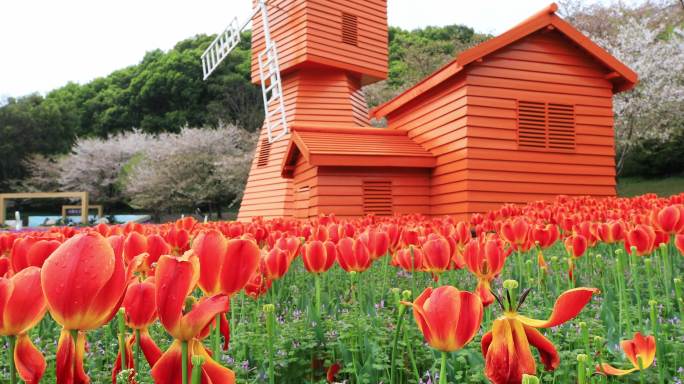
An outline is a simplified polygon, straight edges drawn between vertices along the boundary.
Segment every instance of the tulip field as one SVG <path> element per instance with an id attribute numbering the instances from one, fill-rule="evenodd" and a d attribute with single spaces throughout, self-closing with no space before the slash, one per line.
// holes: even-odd
<path id="1" fill-rule="evenodd" d="M 461 221 L 448 217 L 397 216 L 350 219 L 322 216 L 312 220 L 258 219 L 251 222 L 199 222 L 189 216 L 168 224 L 134 224 L 52 228 L 41 231 L 0 232 L 0 334 L 3 348 L 0 363 L 0 383 L 161 383 L 181 384 L 266 383 L 496 383 L 682 383 L 684 373 L 684 194 L 663 198 L 653 195 L 625 198 L 558 197 L 552 201 L 508 206 Z"/>

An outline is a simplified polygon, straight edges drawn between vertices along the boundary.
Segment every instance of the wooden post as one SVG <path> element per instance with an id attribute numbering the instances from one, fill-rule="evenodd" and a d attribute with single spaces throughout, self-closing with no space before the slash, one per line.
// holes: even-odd
<path id="1" fill-rule="evenodd" d="M 0 225 L 3 225 L 5 222 L 5 209 L 6 211 L 5 202 L 5 198 L 4 196 L 0 196 Z"/>
<path id="2" fill-rule="evenodd" d="M 82 225 L 88 225 L 88 202 L 89 204 L 88 196 L 88 192 L 82 192 L 81 197 L 81 221 Z"/>

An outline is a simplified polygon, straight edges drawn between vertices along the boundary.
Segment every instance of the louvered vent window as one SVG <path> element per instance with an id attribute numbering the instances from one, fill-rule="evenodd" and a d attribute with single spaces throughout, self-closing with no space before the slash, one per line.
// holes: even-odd
<path id="1" fill-rule="evenodd" d="M 264 167 L 268 165 L 270 153 L 271 144 L 269 143 L 268 139 L 264 139 L 261 141 L 261 145 L 259 151 L 257 163 L 257 167 Z"/>
<path id="2" fill-rule="evenodd" d="M 374 214 L 380 216 L 390 216 L 393 214 L 392 187 L 391 181 L 373 181 L 367 180 L 363 182 L 363 202 L 364 214 Z"/>
<path id="3" fill-rule="evenodd" d="M 357 16 L 346 13 L 342 13 L 342 42 L 350 45 L 357 46 L 358 44 L 358 20 Z"/>
<path id="4" fill-rule="evenodd" d="M 575 146 L 575 129 L 574 106 L 565 104 L 522 101 L 518 101 L 518 144 L 520 148 L 534 148 L 550 150 L 574 150 Z"/>

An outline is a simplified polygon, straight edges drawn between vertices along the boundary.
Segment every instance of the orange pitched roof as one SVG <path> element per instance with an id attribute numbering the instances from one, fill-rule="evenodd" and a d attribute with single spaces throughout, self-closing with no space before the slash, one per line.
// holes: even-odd
<path id="1" fill-rule="evenodd" d="M 371 110 L 371 117 L 380 118 L 385 116 L 462 71 L 467 65 L 484 57 L 541 29 L 552 26 L 583 49 L 591 56 L 613 71 L 605 77 L 614 83 L 614 93 L 632 89 L 638 80 L 637 74 L 617 59 L 596 44 L 564 20 L 555 14 L 558 8 L 557 4 L 553 3 L 506 32 L 498 36 L 458 54 L 456 58 L 429 76 L 391 100 Z"/>
<path id="2" fill-rule="evenodd" d="M 434 156 L 409 138 L 405 132 L 382 128 L 342 126 L 308 126 L 298 125 L 292 128 L 292 139 L 288 146 L 282 167 L 282 177 L 291 177 L 297 155 L 302 154 L 309 164 L 317 166 L 340 166 L 355 167 L 353 166 L 432 168 L 436 163 Z"/>

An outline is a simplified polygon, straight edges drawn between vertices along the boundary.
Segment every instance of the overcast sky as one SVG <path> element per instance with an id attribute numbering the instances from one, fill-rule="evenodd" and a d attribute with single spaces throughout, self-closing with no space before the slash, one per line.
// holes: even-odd
<path id="1" fill-rule="evenodd" d="M 72 81 L 84 83 L 120 68 L 138 63 L 146 51 L 159 48 L 167 50 L 177 42 L 193 35 L 218 33 L 236 15 L 241 21 L 250 15 L 251 0 L 119 0 L 115 1 L 93 0 L 0 0 L 0 100 L 8 96 L 19 96 L 34 92 L 43 93 Z M 502 32 L 549 4 L 551 0 L 388 0 L 389 25 L 410 29 L 432 25 L 463 24 L 473 27 L 476 31 L 497 34 Z"/>

